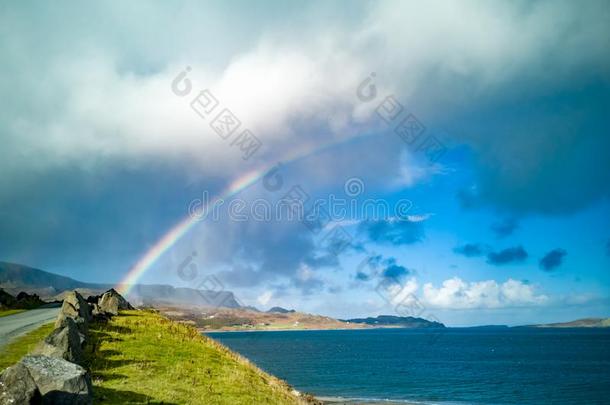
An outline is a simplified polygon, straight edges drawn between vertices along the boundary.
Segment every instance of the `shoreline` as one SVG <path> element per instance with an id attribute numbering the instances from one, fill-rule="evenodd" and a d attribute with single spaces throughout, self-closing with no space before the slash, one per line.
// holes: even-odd
<path id="1" fill-rule="evenodd" d="M 419 402 L 415 402 L 407 400 L 394 400 L 388 399 L 366 398 L 353 398 L 335 397 L 319 396 L 315 396 L 316 399 L 323 402 L 326 405 L 382 405 L 380 404 L 389 405 L 421 405 L 425 403 Z"/>
<path id="2" fill-rule="evenodd" d="M 308 331 L 334 331 L 338 330 L 345 331 L 371 330 L 376 329 L 387 329 L 382 327 L 375 327 L 371 328 L 322 328 L 300 329 L 251 329 L 237 330 L 233 329 L 229 330 L 220 330 L 198 329 L 201 333 L 237 333 L 268 332 L 289 332 L 293 331 L 297 332 Z"/>
<path id="3" fill-rule="evenodd" d="M 358 328 L 314 328 L 292 329 L 250 329 L 238 330 L 234 329 L 222 330 L 214 330 L 197 328 L 201 333 L 237 333 L 244 332 L 248 333 L 253 332 L 275 332 L 306 331 L 357 331 L 368 330 L 391 329 L 427 330 L 439 330 L 450 329 L 448 328 L 422 328 L 398 326 L 393 326 L 373 326 Z"/>

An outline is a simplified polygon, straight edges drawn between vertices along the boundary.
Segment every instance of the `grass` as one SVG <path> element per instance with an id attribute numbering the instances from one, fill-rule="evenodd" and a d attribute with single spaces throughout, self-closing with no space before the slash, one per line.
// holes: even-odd
<path id="1" fill-rule="evenodd" d="M 25 309 L 0 309 L 0 317 L 2 317 L 11 315 L 26 311 Z"/>
<path id="2" fill-rule="evenodd" d="M 145 311 L 125 311 L 107 323 L 98 323 L 91 326 L 91 344 L 86 356 L 88 365 L 92 373 L 95 403 L 121 404 L 126 403 L 187 404 L 276 404 L 280 405 L 301 403 L 291 392 L 291 388 L 284 382 L 263 372 L 243 358 L 211 339 L 202 335 L 193 327 L 168 320 L 155 312 Z"/>
<path id="3" fill-rule="evenodd" d="M 50 322 L 12 341 L 0 349 L 0 371 L 12 365 L 20 360 L 25 355 L 32 351 L 36 345 L 46 337 L 54 329 L 54 323 Z"/>

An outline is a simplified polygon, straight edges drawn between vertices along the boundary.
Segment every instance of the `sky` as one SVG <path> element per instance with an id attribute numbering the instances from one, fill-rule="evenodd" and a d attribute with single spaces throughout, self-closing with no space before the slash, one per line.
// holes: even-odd
<path id="1" fill-rule="evenodd" d="M 0 167 L 0 260 L 25 264 L 87 282 L 120 283 L 134 268 L 142 270 L 136 282 L 233 291 L 241 302 L 264 310 L 275 305 L 342 318 L 387 314 L 426 317 L 452 326 L 551 322 L 610 315 L 610 4 L 593 1 L 433 2 L 349 1 L 275 2 L 102 1 L 87 5 L 77 2 L 5 2 L 0 5 Z M 186 222 L 179 235 L 167 232 Z M 159 240 L 171 241 L 159 249 Z"/>

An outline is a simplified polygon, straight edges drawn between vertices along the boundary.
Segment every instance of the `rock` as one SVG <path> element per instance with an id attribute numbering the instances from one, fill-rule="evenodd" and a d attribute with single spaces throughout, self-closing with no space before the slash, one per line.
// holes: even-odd
<path id="1" fill-rule="evenodd" d="M 6 369 L 0 376 L 0 405 L 15 405 L 27 404 L 34 405 L 41 404 L 42 399 L 41 394 L 37 387 L 35 382 L 28 370 L 23 364 L 18 363 Z"/>
<path id="2" fill-rule="evenodd" d="M 66 294 L 59 314 L 55 324 L 55 328 L 60 328 L 66 325 L 65 318 L 71 318 L 75 321 L 80 332 L 86 335 L 88 328 L 88 324 L 91 319 L 91 310 L 88 304 L 77 291 L 73 291 Z"/>
<path id="3" fill-rule="evenodd" d="M 98 302 L 101 295 L 96 295 L 94 296 L 88 296 L 86 300 L 89 304 L 93 304 Z"/>
<path id="4" fill-rule="evenodd" d="M 13 296 L 5 291 L 1 288 L 0 289 L 0 304 L 7 308 L 13 308 L 15 305 L 17 301 Z"/>
<path id="5" fill-rule="evenodd" d="M 92 315 L 95 317 L 101 314 L 102 313 L 100 310 L 99 306 L 96 301 L 95 303 L 90 303 L 90 305 L 92 309 Z"/>
<path id="6" fill-rule="evenodd" d="M 98 302 L 99 311 L 112 315 L 118 315 L 118 310 L 128 310 L 133 308 L 120 294 L 113 289 L 110 289 L 102 295 Z"/>
<path id="7" fill-rule="evenodd" d="M 39 355 L 31 355 L 23 358 L 20 363 L 24 365 L 35 382 L 42 396 L 43 403 L 56 404 L 92 404 L 92 395 L 91 381 L 90 377 L 84 368 L 78 365 L 62 359 Z"/>
<path id="8" fill-rule="evenodd" d="M 71 318 L 65 318 L 63 326 L 56 329 L 39 344 L 34 351 L 34 354 L 38 354 L 62 359 L 79 364 L 83 363 L 83 355 L 82 348 L 84 341 L 84 336 L 78 330 L 76 322 Z"/>
<path id="9" fill-rule="evenodd" d="M 40 299 L 39 295 L 33 294 L 31 295 L 25 292 L 20 292 L 16 297 L 17 302 L 15 307 L 22 309 L 31 309 L 36 308 L 42 305 L 46 304 L 46 302 Z"/>
<path id="10" fill-rule="evenodd" d="M 66 294 L 64 298 L 64 304 L 66 301 L 77 310 L 79 315 L 90 322 L 91 318 L 90 308 L 85 299 L 76 290 Z"/>
<path id="11" fill-rule="evenodd" d="M 83 319 L 85 318 L 79 317 L 74 318 L 60 311 L 56 320 L 55 325 L 54 325 L 56 329 L 65 327 L 67 324 L 69 318 L 74 321 L 80 334 L 86 335 L 88 330 L 88 322 Z"/>

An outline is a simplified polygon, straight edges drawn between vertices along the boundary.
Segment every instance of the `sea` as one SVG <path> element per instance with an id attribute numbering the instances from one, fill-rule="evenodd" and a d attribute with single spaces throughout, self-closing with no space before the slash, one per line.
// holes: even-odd
<path id="1" fill-rule="evenodd" d="M 427 404 L 451 405 L 474 404 L 486 405 L 491 404 L 610 404 L 610 329 L 472 328 L 446 328 L 442 329 L 378 329 L 354 330 L 229 332 L 206 334 L 246 357 L 264 370 L 286 381 L 299 391 L 310 393 L 319 398 L 352 404 L 374 403 Z"/>

